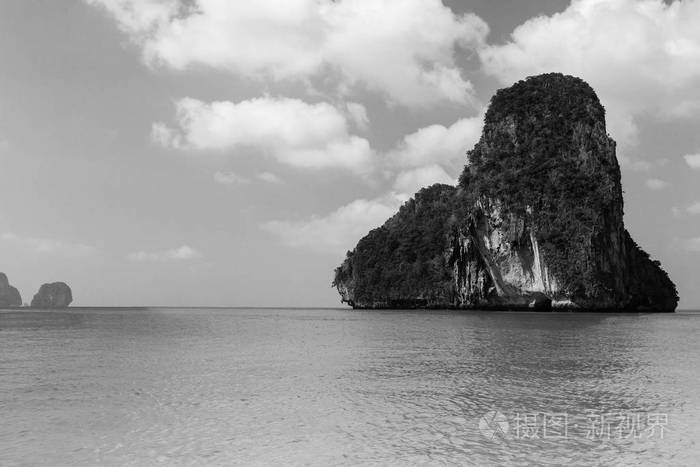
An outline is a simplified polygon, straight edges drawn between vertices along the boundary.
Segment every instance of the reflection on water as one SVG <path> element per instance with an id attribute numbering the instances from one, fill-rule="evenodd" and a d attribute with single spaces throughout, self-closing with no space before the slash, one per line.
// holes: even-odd
<path id="1" fill-rule="evenodd" d="M 148 310 L 79 310 L 67 312 L 0 312 L 0 464 L 278 464 L 477 464 L 597 464 L 622 463 L 693 464 L 700 454 L 700 375 L 696 366 L 700 350 L 700 314 L 644 315 L 419 312 L 352 312 L 344 310 L 264 309 L 156 309 Z M 589 429 L 613 413 L 619 417 L 609 435 Z M 664 432 L 645 433 L 648 416 L 665 415 Z M 553 425 L 543 434 L 544 423 L 565 414 L 566 435 Z"/>

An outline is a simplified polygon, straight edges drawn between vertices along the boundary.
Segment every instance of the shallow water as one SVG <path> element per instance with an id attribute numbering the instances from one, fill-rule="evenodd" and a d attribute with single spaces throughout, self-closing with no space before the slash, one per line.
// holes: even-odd
<path id="1" fill-rule="evenodd" d="M 700 313 L 683 312 L 665 315 L 556 314 L 471 312 L 353 311 L 333 309 L 153 309 L 145 310 L 74 310 L 67 312 L 0 312 L 0 465 L 152 465 L 206 465 L 471 464 L 695 464 L 700 457 Z"/>

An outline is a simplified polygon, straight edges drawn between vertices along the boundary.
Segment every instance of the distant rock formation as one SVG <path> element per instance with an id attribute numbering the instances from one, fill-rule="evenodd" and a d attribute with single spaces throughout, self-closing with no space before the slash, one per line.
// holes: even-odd
<path id="1" fill-rule="evenodd" d="M 72 293 L 70 288 L 65 282 L 43 283 L 38 292 L 34 296 L 30 306 L 33 308 L 47 309 L 60 308 L 67 308 L 72 301 Z"/>
<path id="2" fill-rule="evenodd" d="M 422 189 L 382 226 L 366 235 L 335 272 L 334 283 L 343 301 L 356 308 L 429 308 L 648 311 L 674 312 L 678 302 L 677 290 L 662 267 L 636 244 L 624 226 L 621 176 L 613 141 L 606 133 L 605 111 L 592 88 L 579 78 L 552 73 L 528 78 L 496 93 L 486 114 L 481 139 L 468 154 L 468 162 L 456 187 L 441 184 Z"/>
<path id="3" fill-rule="evenodd" d="M 5 273 L 0 272 L 0 307 L 14 307 L 21 306 L 22 302 L 20 294 L 17 288 L 10 285 L 7 277 Z"/>

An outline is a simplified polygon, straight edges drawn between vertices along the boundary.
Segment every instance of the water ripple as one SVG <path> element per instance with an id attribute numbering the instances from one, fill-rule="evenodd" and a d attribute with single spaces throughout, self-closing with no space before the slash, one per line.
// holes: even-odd
<path id="1" fill-rule="evenodd" d="M 351 312 L 336 310 L 181 310 L 87 310 L 59 313 L 0 313 L 0 465 L 111 465 L 490 465 L 633 464 L 692 465 L 699 455 L 700 382 L 696 364 L 700 349 L 700 315 L 601 315 L 498 313 Z M 664 437 L 586 436 L 596 416 L 667 415 Z M 548 414 L 567 414 L 567 437 L 524 436 L 528 414 L 538 423 Z M 508 424 L 504 433 L 493 435 L 494 420 L 483 417 L 497 411 Z"/>

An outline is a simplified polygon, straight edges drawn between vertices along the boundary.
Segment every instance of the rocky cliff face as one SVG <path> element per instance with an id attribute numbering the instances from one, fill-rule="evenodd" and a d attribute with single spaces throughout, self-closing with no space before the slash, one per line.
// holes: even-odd
<path id="1" fill-rule="evenodd" d="M 51 309 L 68 307 L 72 301 L 72 293 L 70 287 L 66 284 L 62 282 L 55 282 L 42 284 L 38 292 L 34 296 L 30 305 L 32 308 Z"/>
<path id="2" fill-rule="evenodd" d="M 22 305 L 21 297 L 19 291 L 14 287 L 10 285 L 7 277 L 5 273 L 0 273 L 0 307 L 14 307 Z"/>
<path id="3" fill-rule="evenodd" d="M 456 188 L 440 185 L 421 190 L 389 222 L 365 236 L 337 270 L 334 282 L 344 302 L 358 308 L 432 307 L 437 308 L 615 310 L 674 311 L 678 300 L 675 287 L 657 261 L 653 261 L 634 242 L 623 225 L 623 199 L 614 141 L 606 134 L 605 113 L 593 90 L 582 80 L 556 73 L 531 77 L 497 93 L 491 101 L 481 139 L 468 154 L 468 163 Z"/>

